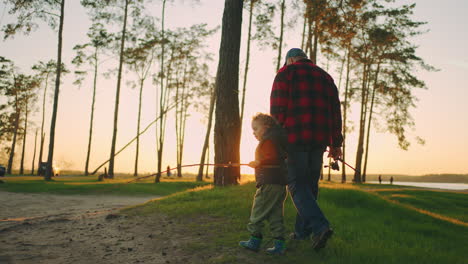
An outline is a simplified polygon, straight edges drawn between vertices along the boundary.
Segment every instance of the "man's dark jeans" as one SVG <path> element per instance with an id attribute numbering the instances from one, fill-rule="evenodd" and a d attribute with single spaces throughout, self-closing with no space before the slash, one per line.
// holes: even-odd
<path id="1" fill-rule="evenodd" d="M 290 148 L 288 151 L 288 188 L 296 208 L 297 212 L 295 227 L 295 234 L 297 238 L 302 239 L 307 237 L 313 233 L 318 234 L 329 227 L 329 223 L 317 203 L 318 189 L 318 183 L 320 176 L 321 169 L 323 161 L 323 155 L 325 148 L 320 147 L 301 150 L 297 150 L 297 148 Z"/>

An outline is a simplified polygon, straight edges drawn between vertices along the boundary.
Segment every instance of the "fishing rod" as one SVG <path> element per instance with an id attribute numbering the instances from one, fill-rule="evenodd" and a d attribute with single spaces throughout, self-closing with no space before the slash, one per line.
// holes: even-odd
<path id="1" fill-rule="evenodd" d="M 339 161 L 341 162 L 356 172 L 358 172 L 360 175 L 360 171 L 355 168 L 354 167 L 350 165 L 341 158 L 336 158 L 334 162 L 332 162 L 328 165 L 323 166 L 326 168 L 329 167 L 333 170 L 335 170 L 339 171 L 339 167 L 337 162 L 335 161 Z M 326 152 L 329 152 L 327 149 Z"/>
<path id="2" fill-rule="evenodd" d="M 239 163 L 234 163 L 228 162 L 230 163 L 220 163 L 214 164 L 210 163 L 204 164 L 195 164 L 181 165 L 180 168 L 191 167 L 203 165 L 206 166 L 210 166 L 227 168 L 232 167 L 249 166 L 249 164 Z M 161 173 L 156 173 L 145 176 L 139 177 L 131 180 L 131 181 L 125 183 L 131 183 L 137 181 L 141 179 L 157 176 L 159 174 L 163 174 L 173 170 L 178 169 L 177 165 L 176 167 L 170 168 L 160 172 Z"/>

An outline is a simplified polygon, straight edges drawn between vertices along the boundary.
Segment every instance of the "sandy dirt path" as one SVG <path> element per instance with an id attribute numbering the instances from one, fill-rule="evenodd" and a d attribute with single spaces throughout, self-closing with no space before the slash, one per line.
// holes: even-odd
<path id="1" fill-rule="evenodd" d="M 67 196 L 43 194 L 28 194 L 0 192 L 0 264 L 12 264 L 47 263 L 45 264 L 89 263 L 192 263 L 184 253 L 181 246 L 189 237 L 190 230 L 181 230 L 181 227 L 163 215 L 154 215 L 142 217 L 128 217 L 120 215 L 117 211 L 124 207 L 143 203 L 156 197 L 87 196 Z"/>

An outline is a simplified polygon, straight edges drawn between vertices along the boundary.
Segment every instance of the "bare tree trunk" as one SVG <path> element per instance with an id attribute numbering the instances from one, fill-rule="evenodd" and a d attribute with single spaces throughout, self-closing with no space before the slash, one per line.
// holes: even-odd
<path id="1" fill-rule="evenodd" d="M 32 163 L 31 175 L 34 175 L 35 169 L 35 159 L 36 155 L 37 141 L 37 132 L 38 132 L 36 128 L 35 134 L 34 149 Z"/>
<path id="2" fill-rule="evenodd" d="M 285 4 L 285 0 L 282 0 L 281 6 L 281 10 L 280 29 L 280 33 L 278 49 L 278 54 L 276 70 L 277 71 L 280 69 L 281 65 L 282 49 L 283 43 L 284 25 Z"/>
<path id="3" fill-rule="evenodd" d="M 210 154 L 209 149 L 210 151 L 210 145 L 208 145 L 207 150 L 207 154 L 206 163 L 209 164 L 210 158 Z M 206 178 L 210 178 L 209 175 L 209 167 L 211 166 L 206 166 L 205 177 Z"/>
<path id="4" fill-rule="evenodd" d="M 216 89 L 217 97 L 216 102 L 215 140 L 215 163 L 238 163 L 240 159 L 239 149 L 240 145 L 240 132 L 239 103 L 238 97 L 239 67 L 239 59 L 242 19 L 243 0 L 226 0 L 223 15 L 221 40 L 219 56 L 219 61 L 216 78 Z M 225 186 L 238 184 L 240 177 L 240 167 L 215 167 L 214 182 L 215 186 Z"/>
<path id="5" fill-rule="evenodd" d="M 110 157 L 108 175 L 109 178 L 114 179 L 114 158 L 116 146 L 117 131 L 118 125 L 118 114 L 119 108 L 120 92 L 122 75 L 125 44 L 128 10 L 129 0 L 125 0 L 125 5 L 123 21 L 122 37 L 121 41 L 120 50 L 119 67 L 118 72 L 115 104 L 114 115 L 113 129 L 113 133 Z"/>
<path id="6" fill-rule="evenodd" d="M 309 57 L 312 57 L 312 25 L 313 21 L 311 20 L 309 11 L 307 12 L 308 20 L 307 18 L 308 25 L 308 29 L 307 38 L 305 54 L 309 53 Z M 310 7 L 308 7 L 307 10 L 310 10 Z"/>
<path id="7" fill-rule="evenodd" d="M 28 101 L 26 101 L 25 110 L 25 119 L 23 137 L 23 142 L 21 159 L 20 166 L 20 170 L 19 174 L 22 175 L 24 174 L 24 162 L 26 146 L 27 132 L 28 113 Z"/>
<path id="8" fill-rule="evenodd" d="M 40 166 L 41 161 L 42 163 L 43 151 L 44 144 L 45 138 L 44 128 L 45 116 L 45 110 L 46 100 L 47 90 L 48 86 L 49 72 L 47 72 L 45 80 L 45 84 L 44 91 L 42 106 L 42 115 L 41 130 L 40 134 L 41 138 L 39 155 L 38 164 L 38 169 Z"/>
<path id="9" fill-rule="evenodd" d="M 312 56 L 311 61 L 312 59 L 313 63 L 317 64 L 318 45 L 318 30 L 319 30 L 317 21 L 315 21 L 314 26 L 313 46 Z"/>
<path id="10" fill-rule="evenodd" d="M 160 79 L 160 95 L 159 101 L 160 99 L 159 111 L 161 114 L 163 109 L 162 100 L 163 102 L 162 96 L 164 92 L 164 66 L 165 44 L 165 30 L 164 26 L 165 20 L 165 12 L 166 0 L 162 0 L 162 8 L 161 31 L 162 36 L 161 49 L 161 63 L 160 68 L 161 66 Z M 163 134 L 163 127 L 164 119 L 161 115 L 160 122 L 160 133 L 158 137 L 158 131 L 156 128 L 157 151 L 157 174 L 155 178 L 155 183 L 160 182 L 162 165 L 162 161 L 163 143 L 160 137 L 164 138 L 162 134 Z"/>
<path id="11" fill-rule="evenodd" d="M 241 110 L 240 119 L 240 129 L 242 132 L 243 119 L 244 115 L 245 101 L 246 86 L 249 68 L 250 52 L 251 36 L 252 20 L 254 9 L 254 4 L 256 0 L 251 0 L 250 3 L 249 25 L 248 28 L 247 46 L 246 55 L 246 60 L 245 64 L 244 73 L 243 87 L 242 92 L 241 107 L 240 112 Z"/>
<path id="12" fill-rule="evenodd" d="M 7 174 L 12 174 L 12 169 L 15 152 L 16 143 L 20 120 L 20 111 L 19 109 L 17 96 L 16 94 L 15 102 L 16 106 L 15 121 L 15 125 L 13 134 L 13 138 L 10 150 L 10 153 L 7 168 Z"/>
<path id="13" fill-rule="evenodd" d="M 351 52 L 350 45 L 349 43 L 348 48 L 347 54 L 346 79 L 345 89 L 344 96 L 345 96 L 343 108 L 343 148 L 342 157 L 345 162 L 346 160 L 345 156 L 346 152 L 346 144 L 347 124 L 347 120 L 348 102 L 349 90 L 350 66 Z M 346 182 L 346 167 L 343 163 L 342 170 L 342 178 L 341 182 L 344 183 Z"/>
<path id="14" fill-rule="evenodd" d="M 140 140 L 139 133 L 140 135 L 141 117 L 142 99 L 142 95 L 144 83 L 144 79 L 142 79 L 140 80 L 139 99 L 138 111 L 137 122 L 137 129 L 136 148 L 135 158 L 134 171 L 134 175 L 135 177 L 138 176 L 138 170 L 139 154 Z"/>
<path id="15" fill-rule="evenodd" d="M 213 115 L 216 98 L 216 94 L 215 89 L 212 89 L 208 119 L 207 130 L 205 135 L 204 146 L 203 144 L 202 152 L 200 160 L 200 164 L 198 173 L 197 177 L 197 181 L 202 181 L 203 179 L 203 173 L 205 158 L 209 145 L 209 141 L 212 124 Z"/>
<path id="16" fill-rule="evenodd" d="M 364 165 L 362 178 L 364 183 L 366 180 L 366 175 L 368 158 L 369 146 L 370 138 L 370 134 L 372 118 L 374 104 L 376 87 L 377 87 L 378 77 L 380 69 L 380 62 L 377 66 L 377 68 L 375 76 L 374 83 L 372 91 L 371 102 L 369 113 L 369 117 L 367 129 L 366 144 L 365 152 Z"/>
<path id="17" fill-rule="evenodd" d="M 305 37 L 307 22 L 307 15 L 304 15 L 303 29 L 302 34 L 301 45 L 301 49 L 304 50 L 305 48 L 305 44 L 304 40 L 305 42 Z"/>
<path id="18" fill-rule="evenodd" d="M 54 97 L 54 102 L 51 121 L 50 137 L 49 142 L 49 147 L 47 165 L 46 172 L 44 177 L 47 181 L 51 180 L 53 173 L 53 160 L 55 137 L 55 129 L 57 116 L 58 106 L 58 102 L 60 86 L 60 80 L 62 68 L 62 41 L 64 18 L 64 12 L 65 0 L 61 0 L 61 11 L 59 28 L 58 35 L 58 51 L 56 71 L 56 79 Z"/>
<path id="19" fill-rule="evenodd" d="M 97 84 L 98 64 L 98 56 L 97 51 L 98 53 L 98 48 L 96 47 L 94 58 L 95 65 L 94 70 L 93 91 L 91 109 L 90 123 L 88 141 L 88 145 L 86 158 L 85 169 L 85 176 L 89 175 L 89 165 L 91 149 L 92 142 L 93 126 L 94 114 L 95 104 L 95 100 Z"/>
<path id="20" fill-rule="evenodd" d="M 361 177 L 362 159 L 364 149 L 363 147 L 365 131 L 366 111 L 367 106 L 366 102 L 366 98 L 367 90 L 366 92 L 367 82 L 367 77 L 368 65 L 364 63 L 363 72 L 362 88 L 361 97 L 361 108 L 359 128 L 359 136 L 357 149 L 356 156 L 356 161 L 354 178 L 354 182 L 361 183 L 362 181 Z"/>

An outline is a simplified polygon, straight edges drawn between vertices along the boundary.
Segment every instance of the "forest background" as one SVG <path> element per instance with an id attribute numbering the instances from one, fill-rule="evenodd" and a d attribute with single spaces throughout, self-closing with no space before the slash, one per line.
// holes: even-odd
<path id="1" fill-rule="evenodd" d="M 411 144 L 406 151 L 401 149 L 395 136 L 385 132 L 386 128 L 384 117 L 376 115 L 370 138 L 368 173 L 426 174 L 449 173 L 460 174 L 467 173 L 465 164 L 468 148 L 468 143 L 464 138 L 468 131 L 468 116 L 463 114 L 465 107 L 464 102 L 468 96 L 467 86 L 468 52 L 465 48 L 468 43 L 467 37 L 462 26 L 468 22 L 463 14 L 468 8 L 467 2 L 456 0 L 443 3 L 439 1 L 396 1 L 395 6 L 416 3 L 412 20 L 429 22 L 420 28 L 429 32 L 411 38 L 411 43 L 417 46 L 416 54 L 440 71 L 427 71 L 414 68 L 412 73 L 425 83 L 428 89 L 417 89 L 412 92 L 418 100 L 416 108 L 409 108 L 415 122 L 415 127 L 405 132 Z M 91 25 L 91 20 L 79 1 L 68 1 L 65 7 L 63 62 L 71 72 L 64 76 L 60 94 L 56 133 L 55 163 L 63 169 L 83 171 L 86 158 L 92 90 L 92 73 L 78 86 L 72 83 L 78 78 L 73 72 L 79 69 L 71 62 L 76 55 L 75 45 L 90 42 L 86 35 Z M 276 68 L 277 49 L 261 46 L 254 39 L 251 49 L 241 144 L 241 160 L 244 164 L 252 159 L 256 142 L 251 134 L 250 117 L 257 112 L 268 112 L 269 93 Z M 46 23 L 38 22 L 39 27 L 27 36 L 19 34 L 0 43 L 2 56 L 13 61 L 20 73 L 33 74 L 31 67 L 41 61 L 55 60 L 57 35 Z M 95 121 L 90 166 L 90 171 L 109 158 L 112 134 L 116 79 L 114 70 L 107 78 L 100 77 L 96 96 Z M 167 30 L 175 30 L 179 27 L 189 27 L 195 24 L 207 23 L 207 29 L 214 29 L 220 25 L 224 1 L 167 1 L 166 7 L 165 24 Z M 135 137 L 138 111 L 138 89 L 130 82 L 138 80 L 127 63 L 124 68 L 118 124 L 117 149 Z M 192 100 L 204 106 L 197 110 L 192 106 L 188 112 L 183 163 L 199 163 L 206 127 L 206 119 L 209 96 L 206 91 Z M 139 173 L 155 172 L 157 163 L 155 130 L 153 125 L 141 138 Z M 301 46 L 301 33 L 303 20 L 290 4 L 286 6 L 285 20 L 288 25 L 284 33 L 283 55 L 289 48 Z M 177 158 L 175 111 L 170 111 L 168 115 L 162 166 L 175 166 Z M 34 132 L 41 127 L 40 95 L 36 107 L 31 113 L 24 162 L 29 171 L 34 154 Z M 154 120 L 157 106 L 155 85 L 148 81 L 145 87 L 142 105 L 142 128 Z M 349 119 L 352 128 L 347 139 L 347 161 L 353 165 L 358 138 L 359 102 L 352 102 Z M 199 51 L 212 53 L 213 60 L 206 62 L 208 67 L 204 75 L 213 82 L 216 69 L 221 31 L 217 30 L 202 42 L 207 46 Z M 115 159 L 115 171 L 133 173 L 135 160 L 135 146 L 130 146 Z M 246 47 L 249 13 L 248 4 L 244 4 L 240 69 L 240 90 L 242 85 L 246 59 Z M 316 62 L 333 75 L 338 85 L 343 51 L 340 58 L 330 60 L 320 51 Z M 53 77 L 50 84 L 45 115 L 46 133 L 49 129 L 52 104 Z M 161 1 L 152 1 L 144 9 L 160 19 L 162 10 Z M 8 9 L 3 2 L 0 7 L 0 23 L 2 27 L 16 18 L 8 14 Z M 1 165 L 7 163 L 10 138 L 2 137 Z M 114 54 L 104 65 L 103 73 L 114 68 L 119 63 Z M 272 29 L 276 37 L 279 30 L 279 13 L 276 9 Z M 18 143 L 14 167 L 19 168 L 22 139 Z M 426 142 L 422 145 L 417 144 L 418 136 Z M 5 103 L 6 98 L 2 94 L 1 103 Z M 209 157 L 213 157 L 212 146 Z M 247 168 L 244 173 L 252 173 Z"/>

